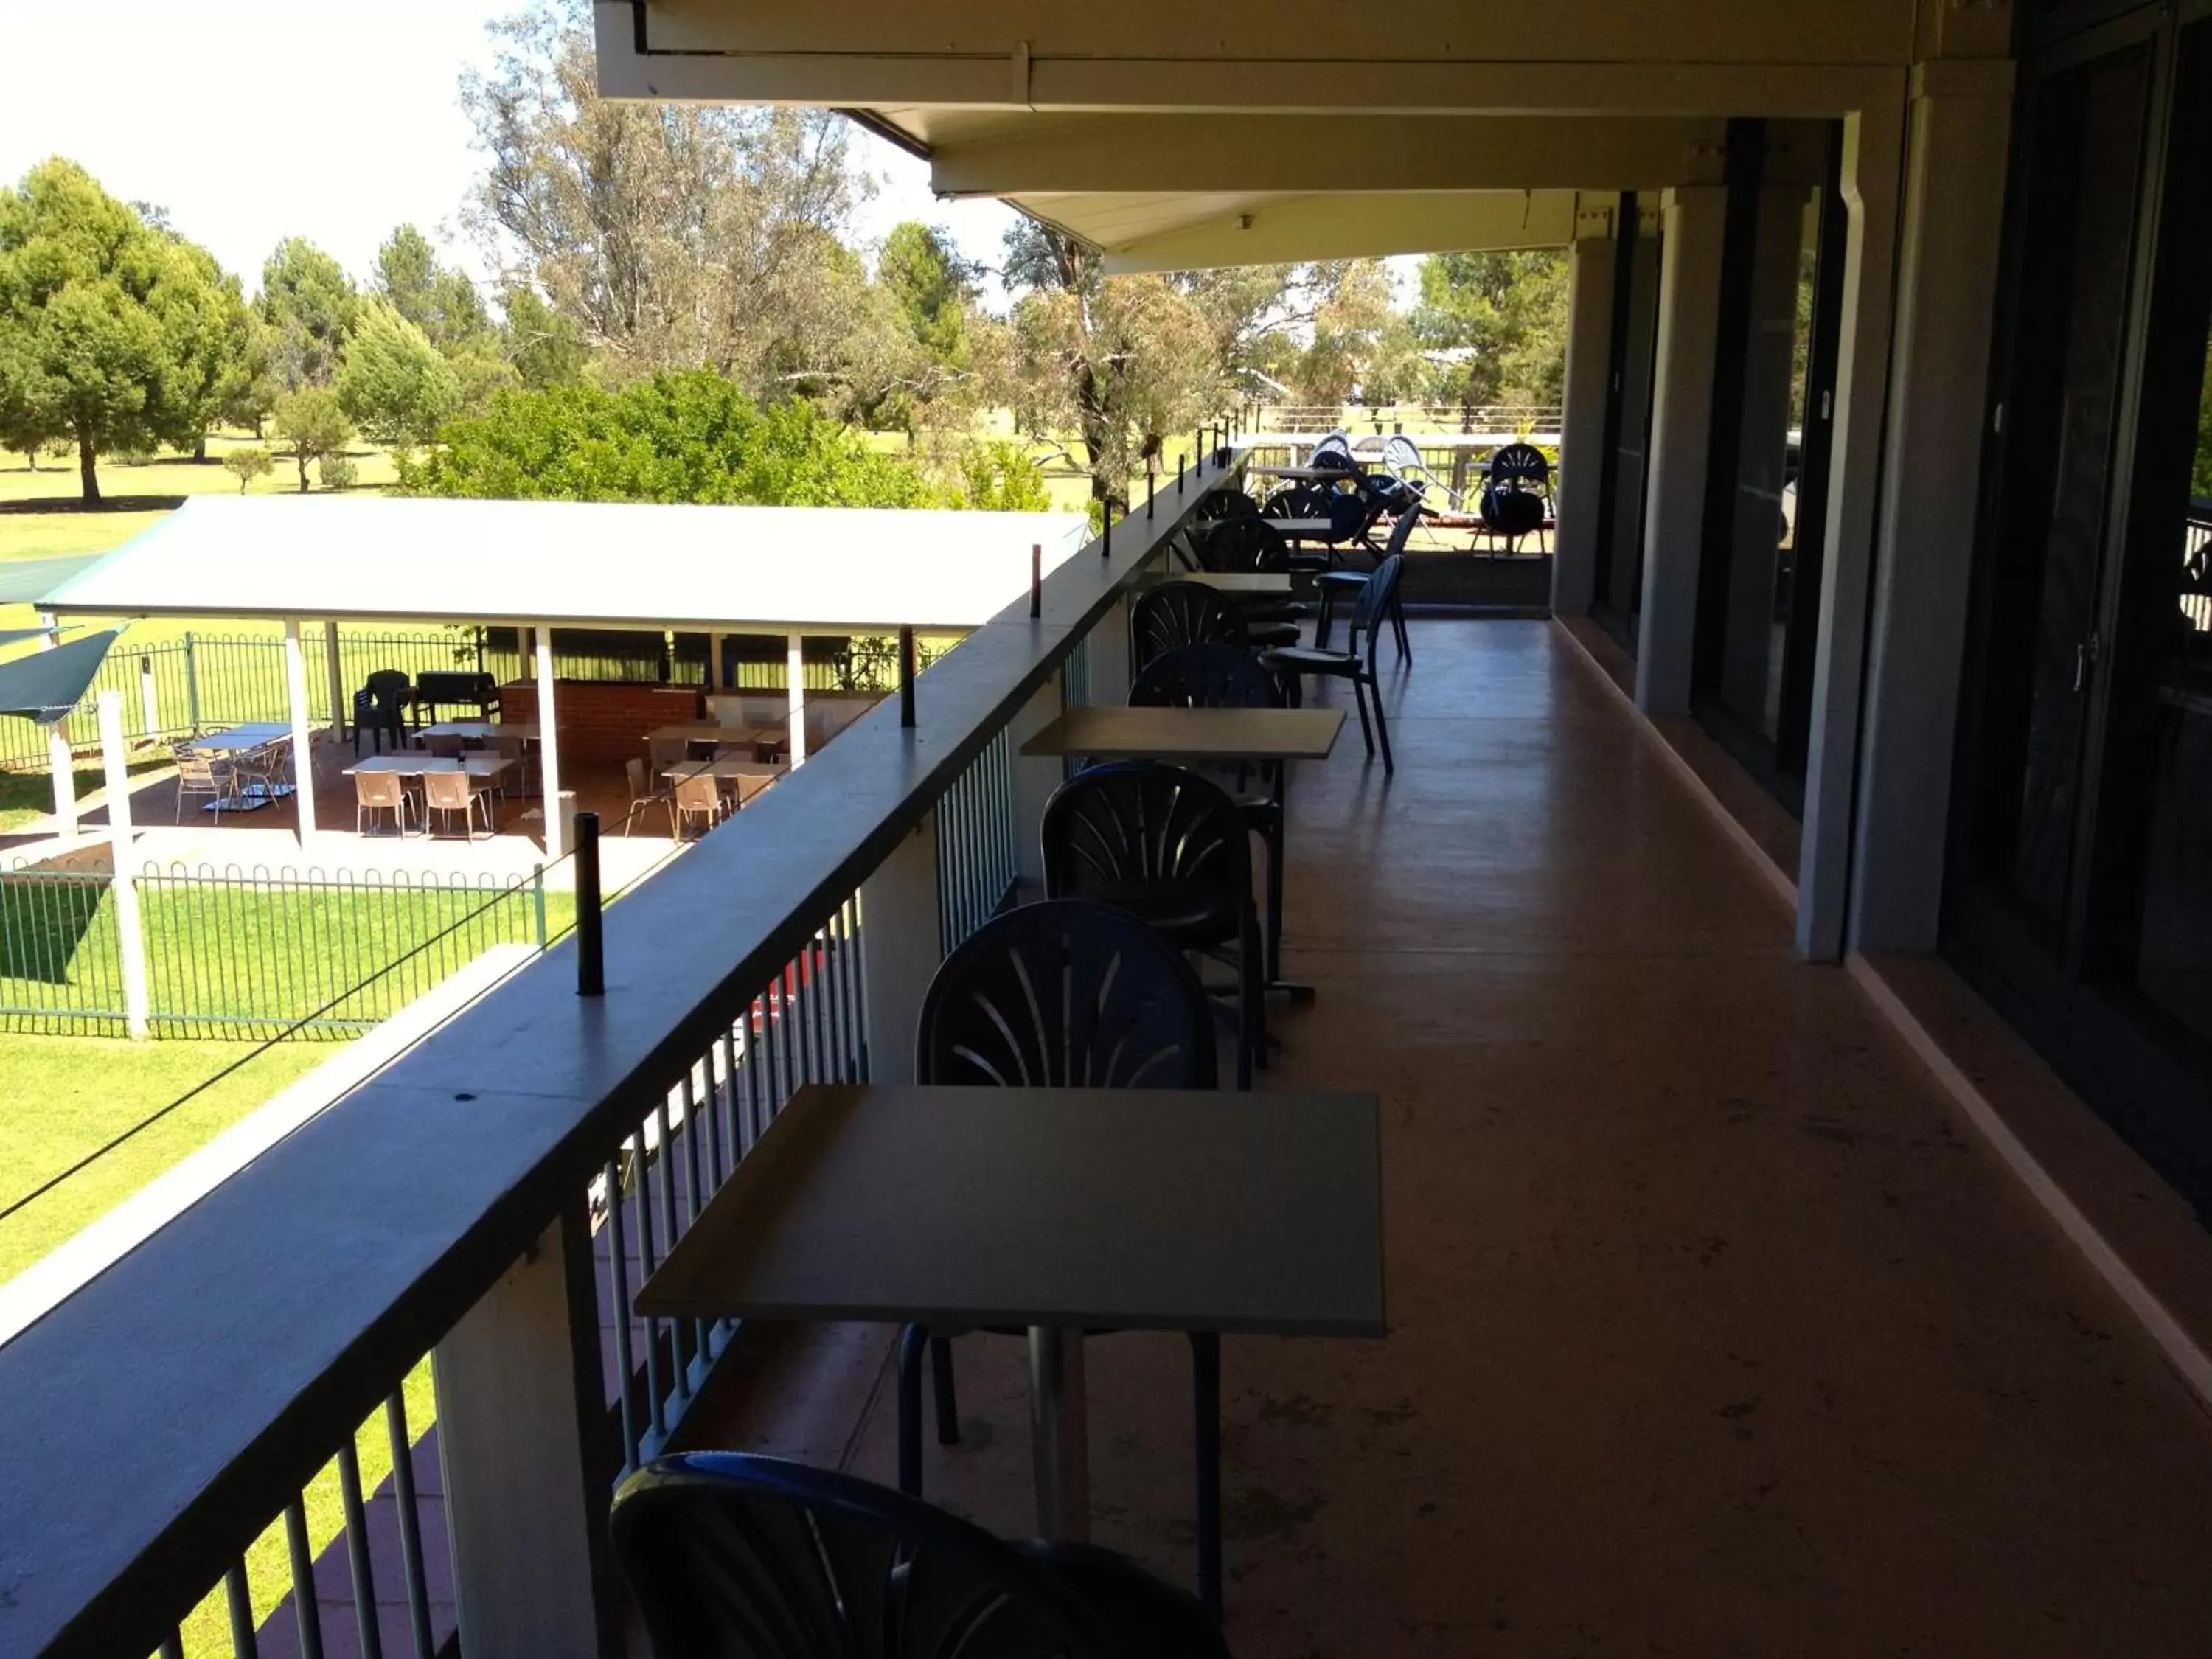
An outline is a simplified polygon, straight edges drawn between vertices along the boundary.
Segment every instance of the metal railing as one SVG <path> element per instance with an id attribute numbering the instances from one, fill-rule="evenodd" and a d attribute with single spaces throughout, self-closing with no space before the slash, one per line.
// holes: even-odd
<path id="1" fill-rule="evenodd" d="M 2212 632 L 2212 498 L 2192 498 L 2186 517 L 2179 604 L 2197 632 Z"/>
<path id="2" fill-rule="evenodd" d="M 1258 405 L 1251 410 L 1246 424 L 1251 431 L 1322 434 L 1340 428 L 1354 435 L 1400 433 L 1411 436 L 1460 432 L 1558 430 L 1563 414 L 1560 405 L 1425 404 L 1311 405 L 1273 404 Z"/>
<path id="3" fill-rule="evenodd" d="M 865 1080 L 911 1047 L 912 1005 L 881 1004 L 872 921 L 921 912 L 895 896 L 927 879 L 933 954 L 1003 897 L 1015 866 L 1014 802 L 1024 787 L 1009 724 L 1067 696 L 1066 665 L 1104 685 L 1093 641 L 1124 641 L 1118 606 L 1225 469 L 1216 460 L 1044 579 L 1036 616 L 1021 599 L 927 672 L 911 727 L 890 700 L 605 916 L 500 984 L 467 1012 L 267 1152 L 0 1351 L 0 1466 L 1 1652 L 183 1652 L 188 1619 L 207 1646 L 252 1652 L 257 1628 L 288 1604 L 302 1650 L 319 1651 L 310 1583 L 312 1550 L 345 1548 L 354 1608 L 376 1607 L 366 1507 L 374 1471 L 346 1470 L 357 1436 L 383 1428 L 394 1453 L 422 1423 L 416 1377 L 434 1349 L 444 1519 L 451 1528 L 464 1651 L 604 1652 L 619 1642 L 619 1595 L 588 1571 L 511 1582 L 499 1564 L 560 1545 L 603 1562 L 605 1502 L 619 1472 L 668 1443 L 732 1336 L 728 1322 L 638 1318 L 629 1299 L 803 1083 Z M 403 1552 L 406 1615 L 419 1653 L 442 1639 L 425 1605 L 420 1534 Z M 159 1409 L 148 1410 L 148 1379 L 112 1362 L 124 1339 L 161 1357 Z M 343 1523 L 327 1538 L 306 1528 L 334 1459 Z M 603 994 L 586 994 L 580 936 L 602 941 Z M 926 863 L 908 862 L 908 842 L 935 826 Z M 899 935 L 883 961 L 916 957 L 916 938 Z"/>
<path id="4" fill-rule="evenodd" d="M 149 1030 L 153 1036 L 253 1041 L 304 1021 L 301 1035 L 340 1040 L 370 1028 L 496 943 L 547 943 L 550 908 L 565 917 L 569 896 L 547 893 L 542 869 L 528 878 L 210 866 L 147 865 L 137 874 Z M 125 1036 L 123 937 L 116 923 L 110 872 L 21 867 L 0 872 L 0 1030 L 68 1035 Z M 373 980 L 375 989 L 325 1013 L 315 1013 L 349 988 Z"/>

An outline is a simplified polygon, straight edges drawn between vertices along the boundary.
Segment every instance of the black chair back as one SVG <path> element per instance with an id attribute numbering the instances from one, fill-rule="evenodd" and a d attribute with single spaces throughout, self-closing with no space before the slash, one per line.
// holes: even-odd
<path id="1" fill-rule="evenodd" d="M 1211 522 L 1259 514 L 1259 506 L 1249 495 L 1240 489 L 1222 488 L 1211 492 L 1200 501 L 1194 516 L 1200 520 Z"/>
<path id="2" fill-rule="evenodd" d="M 1203 949 L 1244 939 L 1253 914 L 1249 824 L 1242 811 L 1221 786 L 1187 768 L 1134 759 L 1092 766 L 1068 779 L 1045 804 L 1040 829 L 1045 890 L 1050 897 L 1086 899 L 1129 911 L 1182 950 Z"/>
<path id="3" fill-rule="evenodd" d="M 1548 488 L 1550 467 L 1547 460 L 1540 450 L 1527 443 L 1517 442 L 1502 447 L 1494 453 L 1491 459 L 1488 477 L 1492 487 L 1502 485 L 1541 492 Z"/>
<path id="4" fill-rule="evenodd" d="M 1285 698 L 1280 681 L 1249 651 L 1237 646 L 1212 643 L 1177 647 L 1152 659 L 1136 675 L 1127 699 L 1131 706 L 1186 708 L 1261 708 L 1283 706 Z"/>
<path id="5" fill-rule="evenodd" d="M 1256 514 L 1218 522 L 1200 540 L 1197 552 L 1206 569 L 1222 572 L 1279 571 L 1288 568 L 1289 547 L 1279 530 L 1263 518 Z"/>
<path id="6" fill-rule="evenodd" d="M 1196 1604 L 1103 1552 L 1076 1553 L 1007 1543 L 943 1510 L 848 1475 L 764 1457 L 725 1451 L 660 1458 L 626 1480 L 612 1501 L 611 1529 L 617 1557 L 635 1595 L 655 1659 L 1094 1659 L 1154 1650 L 1226 1659 Z"/>
<path id="7" fill-rule="evenodd" d="M 1361 590 L 1352 617 L 1353 629 L 1363 632 L 1368 675 L 1373 679 L 1379 672 L 1378 647 L 1383 624 L 1389 616 L 1404 564 L 1403 553 L 1394 552 L 1382 559 Z M 1394 545 L 1400 539 L 1394 535 Z"/>
<path id="8" fill-rule="evenodd" d="M 1211 1088 L 1217 1083 L 1217 1060 L 1210 1006 L 1195 975 L 1176 947 L 1132 914 L 1095 902 L 1058 898 L 1019 908 L 988 921 L 945 959 L 925 994 L 917 1031 L 916 1079 L 922 1084 L 1013 1086 Z"/>
<path id="9" fill-rule="evenodd" d="M 1145 590 L 1132 606 L 1130 618 L 1132 666 L 1139 670 L 1161 653 L 1179 646 L 1197 643 L 1247 644 L 1249 635 L 1241 611 L 1230 600 L 1212 587 L 1200 583 L 1170 580 Z"/>

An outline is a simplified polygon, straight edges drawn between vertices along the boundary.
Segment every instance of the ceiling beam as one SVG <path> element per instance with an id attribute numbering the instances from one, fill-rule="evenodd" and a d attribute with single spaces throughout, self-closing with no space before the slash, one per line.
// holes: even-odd
<path id="1" fill-rule="evenodd" d="M 1104 267 L 1109 273 L 1183 270 L 1435 252 L 1526 249 L 1567 246 L 1574 238 L 1576 196 L 1571 191 L 1532 192 L 1411 192 L 1291 198 L 1271 201 L 1249 214 L 1197 222 L 1105 248 Z M 1066 198 L 1048 209 L 1079 234 L 1085 228 Z"/>
<path id="2" fill-rule="evenodd" d="M 1117 115 L 1013 118 L 1011 131 L 975 141 L 939 143 L 933 150 L 933 188 L 945 196 L 1001 196 L 1039 192 L 1433 191 L 1556 189 L 1623 190 L 1722 182 L 1725 157 L 1725 123 L 1719 119 L 1525 117 Z"/>

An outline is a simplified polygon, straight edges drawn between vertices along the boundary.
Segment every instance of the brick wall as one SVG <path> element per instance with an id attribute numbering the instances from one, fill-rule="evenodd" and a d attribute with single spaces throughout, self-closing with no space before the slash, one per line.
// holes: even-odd
<path id="1" fill-rule="evenodd" d="M 697 688 L 563 680 L 556 684 L 558 751 L 562 761 L 620 763 L 630 758 L 646 757 L 645 734 L 660 725 L 702 720 L 701 694 Z M 537 721 L 537 692 L 534 680 L 505 684 L 501 691 L 501 719 L 513 721 Z"/>

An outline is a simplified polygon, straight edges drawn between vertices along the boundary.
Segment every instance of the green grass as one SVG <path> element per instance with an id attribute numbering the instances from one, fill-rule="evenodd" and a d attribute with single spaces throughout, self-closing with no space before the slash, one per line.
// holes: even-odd
<path id="1" fill-rule="evenodd" d="M 52 812 L 53 802 L 51 773 L 44 770 L 34 771 L 0 769 L 0 835 L 20 830 Z M 93 791 L 104 787 L 105 775 L 101 768 L 80 765 L 73 770 L 74 786 L 80 805 Z M 154 756 L 130 761 L 127 769 L 134 776 L 169 765 L 167 756 Z"/>

